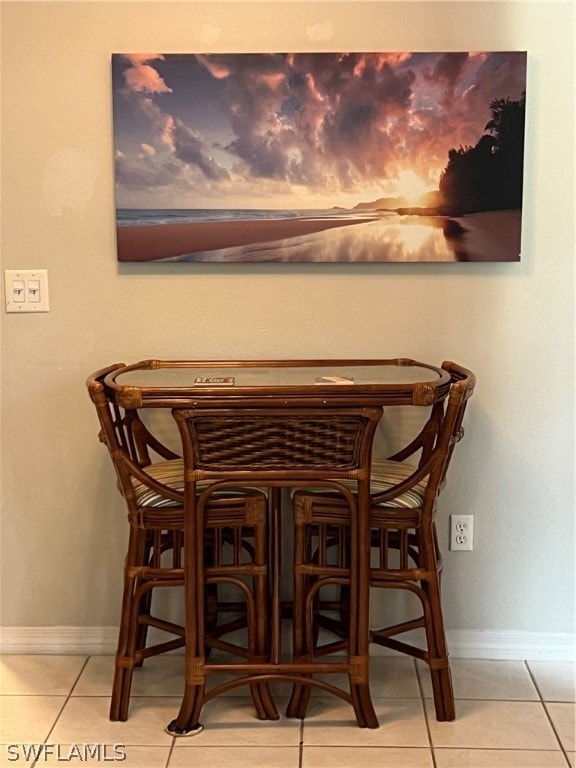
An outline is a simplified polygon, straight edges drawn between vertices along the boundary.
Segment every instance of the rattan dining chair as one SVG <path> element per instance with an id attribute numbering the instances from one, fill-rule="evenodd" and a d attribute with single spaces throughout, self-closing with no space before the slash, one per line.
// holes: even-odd
<path id="1" fill-rule="evenodd" d="M 361 549 L 369 546 L 368 514 L 358 514 L 358 509 L 368 510 L 372 439 L 383 410 L 378 407 L 346 406 L 305 402 L 304 398 L 278 404 L 267 398 L 250 404 L 231 402 L 225 407 L 174 408 L 173 413 L 181 433 L 185 478 L 186 532 L 186 687 L 179 714 L 167 729 L 176 736 L 197 732 L 202 708 L 207 701 L 238 686 L 274 680 L 317 686 L 351 704 L 360 727 L 378 727 L 368 685 L 368 570 L 366 560 L 358 556 Z M 283 654 L 280 626 L 282 610 L 280 597 L 281 545 L 288 525 L 274 490 L 304 483 L 341 492 L 349 518 L 350 557 L 345 569 L 334 571 L 329 578 L 334 585 L 348 584 L 349 601 L 346 657 L 339 663 L 316 662 L 297 650 L 291 659 Z M 269 486 L 274 503 L 269 507 L 272 545 L 266 562 L 247 568 L 240 563 L 206 563 L 202 555 L 211 497 L 231 486 Z M 242 664 L 207 657 L 203 627 L 205 584 L 232 584 L 246 595 L 249 623 L 257 632 L 260 658 L 254 656 Z M 304 592 L 305 582 L 296 580 L 298 594 L 293 611 L 306 611 L 312 597 Z M 350 687 L 345 690 L 316 676 L 345 673 Z M 207 689 L 208 678 L 220 674 L 233 678 Z M 211 480 L 215 481 L 199 494 L 198 482 Z"/>
<path id="2" fill-rule="evenodd" d="M 106 376 L 122 366 L 118 364 L 97 371 L 88 378 L 86 384 L 100 422 L 100 440 L 107 446 L 116 472 L 118 488 L 127 506 L 129 527 L 129 542 L 125 560 L 123 597 L 109 719 L 125 721 L 128 717 L 133 671 L 148 657 L 182 648 L 185 643 L 185 627 L 158 616 L 158 609 L 152 610 L 152 591 L 167 587 L 184 586 L 184 481 L 183 462 L 179 455 L 163 445 L 144 424 L 137 410 L 121 408 L 115 401 L 113 392 L 105 385 Z M 255 568 L 266 557 L 267 535 L 266 509 L 267 499 L 264 491 L 252 488 L 246 491 L 228 489 L 226 493 L 212 495 L 208 506 L 203 558 L 207 563 L 217 563 L 231 551 L 236 559 L 242 558 Z M 207 585 L 204 602 L 205 610 L 203 624 L 207 648 L 221 647 L 241 657 L 256 653 L 251 631 L 247 647 L 234 637 L 234 642 L 226 641 L 224 636 L 247 627 L 246 609 L 244 603 L 220 600 L 216 586 Z M 260 717 L 267 718 L 277 712 L 265 685 L 252 688 L 254 703 Z M 174 637 L 147 646 L 147 631 L 151 626 Z"/>
<path id="3" fill-rule="evenodd" d="M 450 373 L 451 383 L 447 399 L 433 405 L 429 419 L 417 437 L 402 450 L 386 460 L 372 462 L 370 513 L 371 551 L 370 582 L 372 588 L 408 590 L 419 598 L 422 614 L 398 624 L 371 629 L 370 642 L 422 659 L 430 668 L 436 716 L 439 721 L 454 720 L 455 709 L 440 593 L 442 561 L 435 523 L 438 497 L 445 484 L 449 464 L 455 445 L 463 435 L 462 422 L 467 403 L 475 388 L 475 377 L 472 372 L 452 362 L 444 362 L 441 367 Z M 340 651 L 348 647 L 348 597 L 346 584 L 338 595 L 320 600 L 322 573 L 329 573 L 334 563 L 345 566 L 348 562 L 350 518 L 346 504 L 336 496 L 323 494 L 305 488 L 294 491 L 295 527 L 295 569 L 307 574 L 304 578 L 316 583 L 316 600 L 312 610 L 306 616 L 306 623 L 296 629 L 296 644 L 304 653 L 316 657 Z M 294 715 L 304 716 L 310 692 L 302 686 L 295 686 L 289 708 Z M 424 627 L 425 635 L 424 649 L 396 636 Z"/>

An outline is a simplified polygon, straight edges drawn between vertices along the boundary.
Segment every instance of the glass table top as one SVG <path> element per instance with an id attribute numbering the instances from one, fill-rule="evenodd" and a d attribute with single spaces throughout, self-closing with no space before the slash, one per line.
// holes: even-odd
<path id="1" fill-rule="evenodd" d="M 344 361 L 326 361 L 319 365 L 316 361 L 294 365 L 286 361 L 267 361 L 266 365 L 239 363 L 224 360 L 220 363 L 196 361 L 153 361 L 153 367 L 128 366 L 113 377 L 119 386 L 166 388 L 230 386 L 241 387 L 297 387 L 313 385 L 381 385 L 399 383 L 438 382 L 446 372 L 423 363 L 401 364 L 385 360 L 377 364 L 372 361 Z"/>
<path id="2" fill-rule="evenodd" d="M 147 360 L 120 368 L 107 377 L 106 383 L 125 398 L 131 396 L 144 402 L 161 396 L 172 397 L 242 396 L 251 393 L 264 395 L 327 394 L 331 397 L 351 396 L 384 391 L 407 395 L 415 390 L 433 392 L 435 397 L 445 393 L 449 382 L 449 374 L 440 368 L 424 363 L 402 358 L 386 360 L 328 360 L 222 361 L 171 361 Z M 425 399 L 430 402 L 430 394 Z"/>

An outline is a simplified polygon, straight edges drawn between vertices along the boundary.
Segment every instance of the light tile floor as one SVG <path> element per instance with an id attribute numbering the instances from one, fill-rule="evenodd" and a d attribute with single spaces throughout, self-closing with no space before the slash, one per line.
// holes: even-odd
<path id="1" fill-rule="evenodd" d="M 0 768 L 54 766 L 110 766 L 117 762 L 130 768 L 558 768 L 575 767 L 575 667 L 573 663 L 466 660 L 451 660 L 457 706 L 457 719 L 449 724 L 436 722 L 427 667 L 406 657 L 378 657 L 371 662 L 372 692 L 380 727 L 374 730 L 358 729 L 348 706 L 332 696 L 315 693 L 304 721 L 281 718 L 279 722 L 256 721 L 251 700 L 241 688 L 208 703 L 203 710 L 204 731 L 193 738 L 173 739 L 163 728 L 176 714 L 182 690 L 182 656 L 151 658 L 135 675 L 129 721 L 115 724 L 107 720 L 113 659 L 109 657 L 7 655 L 0 659 Z M 286 705 L 288 689 L 275 685 L 274 692 L 279 708 Z"/>

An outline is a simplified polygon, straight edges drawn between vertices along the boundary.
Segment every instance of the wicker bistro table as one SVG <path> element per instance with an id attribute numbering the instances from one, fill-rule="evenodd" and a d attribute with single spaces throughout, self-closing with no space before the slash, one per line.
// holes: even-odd
<path id="1" fill-rule="evenodd" d="M 147 360 L 115 369 L 105 380 L 121 407 L 131 409 L 170 409 L 181 433 L 184 466 L 186 671 L 184 696 L 178 716 L 168 727 L 170 734 L 183 735 L 198 732 L 201 706 L 213 697 L 238 685 L 250 685 L 260 718 L 277 719 L 279 715 L 267 687 L 270 680 L 293 682 L 293 691 L 315 685 L 340 697 L 352 705 L 359 727 L 379 727 L 370 697 L 368 676 L 370 547 L 369 513 L 371 448 L 376 426 L 386 405 L 431 406 L 448 395 L 451 376 L 441 368 L 408 359 L 365 360 L 181 361 Z M 281 586 L 282 527 L 281 488 L 316 486 L 338 491 L 350 505 L 350 553 L 345 572 L 323 563 L 325 582 L 347 587 L 348 601 L 346 612 L 349 623 L 346 661 L 318 660 L 299 639 L 287 661 L 281 646 L 282 593 Z M 213 494 L 237 487 L 267 488 L 267 543 L 264 558 L 249 569 L 203 562 L 205 511 Z M 207 584 L 233 583 L 244 591 L 248 605 L 248 626 L 259 626 L 260 645 L 239 663 L 219 663 L 206 653 L 203 634 Z M 311 633 L 308 617 L 314 607 L 314 588 L 304 595 L 305 575 L 294 581 L 301 593 L 294 596 L 292 619 L 301 639 Z M 349 691 L 324 681 L 329 672 L 348 675 Z M 206 677 L 224 672 L 227 681 L 207 690 Z M 288 705 L 288 716 L 302 716 L 297 701 Z"/>

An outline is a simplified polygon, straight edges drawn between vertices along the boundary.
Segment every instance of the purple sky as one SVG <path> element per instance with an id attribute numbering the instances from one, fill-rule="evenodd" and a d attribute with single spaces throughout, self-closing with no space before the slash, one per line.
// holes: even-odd
<path id="1" fill-rule="evenodd" d="M 225 54 L 115 54 L 113 58 L 114 117 L 117 206 L 122 207 L 179 208 L 329 208 L 335 205 L 349 206 L 386 196 L 409 195 L 415 203 L 419 193 L 436 188 L 450 148 L 477 144 L 490 117 L 489 103 L 496 98 L 518 99 L 526 87 L 526 53 L 477 53 Z"/>

